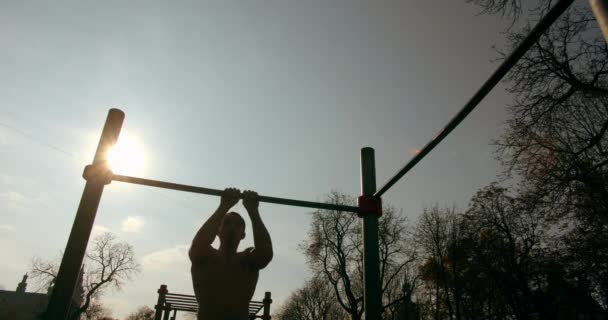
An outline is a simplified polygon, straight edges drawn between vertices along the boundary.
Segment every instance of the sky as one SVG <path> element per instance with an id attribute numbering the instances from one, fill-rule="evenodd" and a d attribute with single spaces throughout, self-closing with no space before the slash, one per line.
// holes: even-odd
<path id="1" fill-rule="evenodd" d="M 0 0 L 0 271 L 0 285 L 12 291 L 29 267 L 33 256 L 52 260 L 64 249 L 85 182 L 81 176 L 84 166 L 90 163 L 109 108 L 118 107 L 126 113 L 122 135 L 136 141 L 144 162 L 135 176 L 220 189 L 231 187 L 254 190 L 263 195 L 318 201 L 333 189 L 351 195 L 360 194 L 359 160 L 360 148 L 374 147 L 379 188 L 421 148 L 437 134 L 498 66 L 492 45 L 503 45 L 501 32 L 508 23 L 495 16 L 476 15 L 480 9 L 463 1 L 348 1 L 79 1 L 45 2 Z M 141 305 L 154 306 L 160 284 L 167 284 L 170 292 L 192 293 L 186 250 L 194 234 L 219 203 L 218 198 L 113 182 L 105 188 L 92 236 L 108 231 L 132 245 L 143 270 L 119 291 L 109 291 L 102 299 L 117 317 L 123 317 Z M 464 209 L 475 191 L 495 180 L 500 170 L 491 143 L 500 133 L 510 99 L 501 85 L 433 152 L 383 196 L 383 201 L 400 210 L 413 223 L 426 205 L 455 205 Z M 264 291 L 272 291 L 274 310 L 311 275 L 298 245 L 306 238 L 312 210 L 261 203 L 260 211 L 273 240 L 275 255 L 271 265 L 262 271 L 254 299 L 262 300 Z M 250 228 L 240 248 L 253 245 Z M 235 211 L 245 212 L 240 203 Z"/>

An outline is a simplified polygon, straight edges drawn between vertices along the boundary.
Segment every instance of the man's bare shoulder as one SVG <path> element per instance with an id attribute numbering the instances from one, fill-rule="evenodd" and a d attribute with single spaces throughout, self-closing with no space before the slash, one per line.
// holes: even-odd
<path id="1" fill-rule="evenodd" d="M 257 271 L 261 269 L 262 269 L 258 264 L 254 256 L 255 252 L 255 247 L 249 247 L 244 250 L 238 253 L 240 255 L 240 259 L 241 259 L 246 262 L 247 267 L 253 271 Z"/>
<path id="2" fill-rule="evenodd" d="M 219 252 L 216 248 L 211 247 L 204 252 L 206 253 L 202 255 L 200 254 L 193 254 L 192 249 L 190 250 L 189 254 L 190 260 L 193 265 L 204 264 L 207 262 L 212 261 L 219 259 Z"/>

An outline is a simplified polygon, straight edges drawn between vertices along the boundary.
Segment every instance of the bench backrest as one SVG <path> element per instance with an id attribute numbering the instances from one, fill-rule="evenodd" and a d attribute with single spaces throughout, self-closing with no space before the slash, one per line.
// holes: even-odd
<path id="1" fill-rule="evenodd" d="M 155 320 L 171 320 L 176 318 L 177 311 L 192 312 L 196 313 L 198 309 L 198 303 L 194 295 L 189 295 L 173 293 L 169 293 L 166 285 L 161 285 L 158 291 L 159 296 L 155 308 Z M 270 292 L 266 292 L 263 301 L 250 301 L 249 308 L 249 319 L 253 320 L 254 319 L 259 318 L 263 320 L 270 320 L 270 305 L 272 301 Z M 173 311 L 173 316 L 170 318 L 171 311 Z"/>

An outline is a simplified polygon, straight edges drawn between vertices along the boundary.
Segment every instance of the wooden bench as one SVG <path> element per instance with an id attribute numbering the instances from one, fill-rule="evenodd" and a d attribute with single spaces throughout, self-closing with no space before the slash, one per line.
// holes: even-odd
<path id="1" fill-rule="evenodd" d="M 196 313 L 198 309 L 198 303 L 194 295 L 189 295 L 173 293 L 169 293 L 166 285 L 161 285 L 157 292 L 158 292 L 158 298 L 157 303 L 155 306 L 155 320 L 176 320 L 177 311 L 191 312 Z M 270 305 L 272 301 L 270 292 L 266 292 L 263 301 L 250 301 L 249 308 L 249 319 L 253 320 L 257 318 L 264 320 L 270 320 Z M 170 315 L 173 310 L 173 316 Z M 261 310 L 263 312 L 259 314 Z"/>

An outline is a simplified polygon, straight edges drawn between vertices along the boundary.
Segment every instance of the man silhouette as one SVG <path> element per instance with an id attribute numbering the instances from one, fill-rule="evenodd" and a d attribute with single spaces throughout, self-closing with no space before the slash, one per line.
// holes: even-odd
<path id="1" fill-rule="evenodd" d="M 228 212 L 239 200 L 240 190 L 233 188 L 227 188 L 222 195 L 219 207 L 203 225 L 193 239 L 189 254 L 192 265 L 191 272 L 194 290 L 198 303 L 198 320 L 248 320 L 248 307 L 256 286 L 260 269 L 264 268 L 271 261 L 273 254 L 270 236 L 259 215 L 257 193 L 249 190 L 242 193 L 243 205 L 247 211 L 251 221 L 255 247 L 238 252 L 238 245 L 245 236 L 245 221 L 237 212 Z M 219 249 L 215 249 L 211 245 L 217 235 L 220 241 Z"/>

